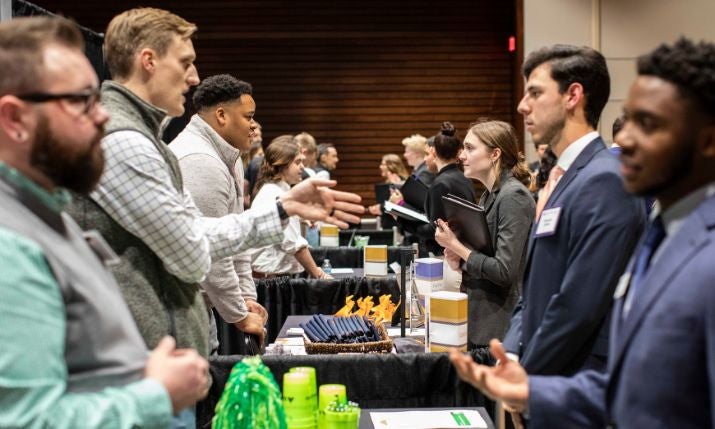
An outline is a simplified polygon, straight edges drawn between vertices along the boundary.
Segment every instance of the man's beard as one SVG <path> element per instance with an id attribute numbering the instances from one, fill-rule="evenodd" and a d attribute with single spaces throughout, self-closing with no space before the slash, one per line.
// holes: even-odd
<path id="1" fill-rule="evenodd" d="M 546 144 L 553 150 L 554 146 L 558 143 L 562 136 L 563 130 L 565 126 L 565 118 L 560 118 L 559 120 L 555 121 L 545 130 L 543 134 L 538 141 L 534 140 L 537 145 Z"/>
<path id="2" fill-rule="evenodd" d="M 38 120 L 35 142 L 32 149 L 30 164 L 52 180 L 54 185 L 66 188 L 81 194 L 87 194 L 92 191 L 99 181 L 104 169 L 104 157 L 100 142 L 104 134 L 103 126 L 98 127 L 97 133 L 91 140 L 91 144 L 83 151 L 78 153 L 76 147 L 78 145 L 58 138 L 50 131 L 48 118 L 43 115 Z"/>

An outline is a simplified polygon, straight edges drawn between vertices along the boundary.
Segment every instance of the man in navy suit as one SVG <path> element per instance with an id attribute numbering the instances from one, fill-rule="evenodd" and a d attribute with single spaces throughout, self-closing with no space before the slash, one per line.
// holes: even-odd
<path id="1" fill-rule="evenodd" d="M 583 368 L 605 368 L 608 345 L 608 327 L 606 322 L 616 284 L 637 241 L 645 218 L 640 200 L 624 191 L 622 179 L 618 172 L 619 164 L 595 130 L 602 110 L 609 96 L 610 81 L 605 58 L 592 48 L 557 45 L 535 51 L 527 57 L 522 70 L 527 80 L 525 94 L 518 107 L 535 144 L 548 143 L 558 160 L 538 201 L 536 223 L 532 228 L 522 289 L 522 297 L 516 308 L 504 343 L 507 350 L 516 355 L 529 374 L 570 375 Z"/>
<path id="2" fill-rule="evenodd" d="M 672 46 L 663 45 L 638 60 L 638 78 L 632 86 L 624 108 L 626 121 L 620 134 L 622 171 L 627 190 L 636 194 L 655 197 L 658 203 L 645 234 L 617 288 L 611 321 L 611 346 L 607 372 L 583 371 L 572 377 L 528 376 L 519 364 L 506 358 L 503 347 L 492 340 L 492 352 L 501 363 L 493 368 L 474 364 L 470 359 L 455 352 L 451 357 L 461 377 L 493 397 L 502 399 L 512 411 L 530 413 L 530 427 L 548 427 L 691 428 L 715 428 L 715 43 L 694 43 L 682 38 Z"/>

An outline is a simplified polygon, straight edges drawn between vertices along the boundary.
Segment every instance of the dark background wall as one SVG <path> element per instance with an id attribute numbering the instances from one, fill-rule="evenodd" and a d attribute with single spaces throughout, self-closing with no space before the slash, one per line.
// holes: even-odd
<path id="1" fill-rule="evenodd" d="M 105 2 L 100 4 L 62 0 L 37 0 L 37 4 L 53 12 L 61 13 L 98 32 L 103 32 L 112 16 L 126 9 L 140 5 L 167 8 L 199 26 L 195 44 L 199 74 L 204 77 L 219 73 L 230 73 L 253 84 L 257 103 L 257 119 L 263 126 L 265 138 L 305 131 L 314 135 L 318 141 L 336 143 L 341 161 L 335 175 L 341 189 L 360 193 L 368 204 L 373 200 L 372 184 L 379 181 L 378 164 L 383 153 L 402 153 L 401 139 L 416 132 L 429 137 L 437 132 L 442 121 L 454 122 L 462 138 L 469 124 L 483 117 L 505 120 L 519 126 L 515 102 L 521 80 L 517 72 L 518 52 L 508 52 L 508 37 L 518 35 L 520 1 L 456 0 L 427 1 L 369 0 L 351 2 L 254 0 L 250 1 L 185 1 Z"/>

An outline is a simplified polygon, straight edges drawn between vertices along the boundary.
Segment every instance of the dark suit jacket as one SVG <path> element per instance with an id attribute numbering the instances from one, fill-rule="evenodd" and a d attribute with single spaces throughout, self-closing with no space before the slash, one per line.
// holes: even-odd
<path id="1" fill-rule="evenodd" d="M 314 168 L 313 166 L 313 169 L 316 174 L 322 171 L 323 171 L 327 172 L 329 179 L 331 176 L 331 174 L 329 170 L 323 165 L 319 163 L 318 162 Z"/>
<path id="2" fill-rule="evenodd" d="M 553 235 L 535 238 L 536 225 L 532 230 L 523 285 L 523 295 L 512 318 L 512 324 L 504 341 L 505 347 L 521 356 L 521 362 L 530 374 L 545 374 L 569 375 L 588 365 L 604 367 L 608 349 L 608 327 L 606 322 L 618 278 L 622 272 L 642 230 L 644 219 L 642 200 L 626 193 L 623 187 L 618 160 L 609 153 L 601 139 L 597 138 L 585 147 L 555 187 L 545 209 L 560 207 L 561 211 L 556 230 Z"/>
<path id="3" fill-rule="evenodd" d="M 424 185 L 430 186 L 435 178 L 435 174 L 429 171 L 425 162 L 423 162 L 413 171 L 412 175 L 419 179 Z"/>
<path id="4" fill-rule="evenodd" d="M 255 187 L 260 170 L 260 167 L 265 157 L 261 155 L 253 158 L 249 163 L 247 168 L 244 173 L 244 178 L 248 181 L 249 185 L 248 191 L 249 195 L 253 195 L 253 191 Z"/>
<path id="5" fill-rule="evenodd" d="M 463 264 L 463 274 L 462 285 L 469 297 L 468 339 L 471 347 L 488 345 L 489 340 L 493 338 L 502 339 L 508 328 L 512 312 L 518 300 L 520 283 L 526 258 L 527 243 L 535 212 L 535 202 L 527 188 L 507 171 L 504 171 L 491 192 L 485 191 L 478 204 L 485 208 L 487 223 L 495 250 L 495 257 L 489 257 L 475 250 Z"/>
<path id="6" fill-rule="evenodd" d="M 711 196 L 688 216 L 677 233 L 663 244 L 662 252 L 649 270 L 626 318 L 621 318 L 624 298 L 616 300 L 613 310 L 611 328 L 611 350 L 606 374 L 585 370 L 572 378 L 552 377 L 530 377 L 530 414 L 533 428 L 578 427 L 603 427 L 610 421 L 620 428 L 669 428 L 690 429 L 715 427 L 715 197 Z"/>
<path id="7" fill-rule="evenodd" d="M 438 173 L 428 190 L 424 208 L 426 217 L 430 220 L 429 224 L 420 223 L 405 221 L 401 221 L 400 224 L 406 230 L 416 235 L 419 240 L 420 252 L 420 256 L 426 256 L 426 252 L 431 252 L 437 255 L 443 255 L 443 249 L 434 239 L 435 229 L 434 220 L 439 219 L 447 220 L 442 199 L 444 195 L 451 194 L 472 202 L 476 202 L 476 194 L 473 186 L 470 180 L 466 178 L 455 162 L 442 168 Z"/>

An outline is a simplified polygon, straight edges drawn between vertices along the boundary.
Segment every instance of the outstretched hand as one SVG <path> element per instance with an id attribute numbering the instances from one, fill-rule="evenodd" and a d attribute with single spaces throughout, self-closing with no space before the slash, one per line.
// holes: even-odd
<path id="1" fill-rule="evenodd" d="M 498 361 L 497 365 L 493 367 L 477 364 L 468 356 L 454 349 L 450 353 L 450 358 L 460 378 L 469 383 L 493 400 L 502 400 L 509 411 L 514 412 L 523 412 L 528 402 L 528 377 L 526 372 L 520 364 L 508 358 L 500 342 L 493 338 L 490 343 L 490 350 L 492 354 Z"/>
<path id="2" fill-rule="evenodd" d="M 321 221 L 335 225 L 341 228 L 347 228 L 349 223 L 360 223 L 360 217 L 355 215 L 362 215 L 366 210 L 360 203 L 362 197 L 353 193 L 338 191 L 329 189 L 337 184 L 334 180 L 312 178 L 303 181 L 281 196 L 280 200 L 285 210 L 288 215 L 297 215 L 304 219 L 311 221 Z"/>

